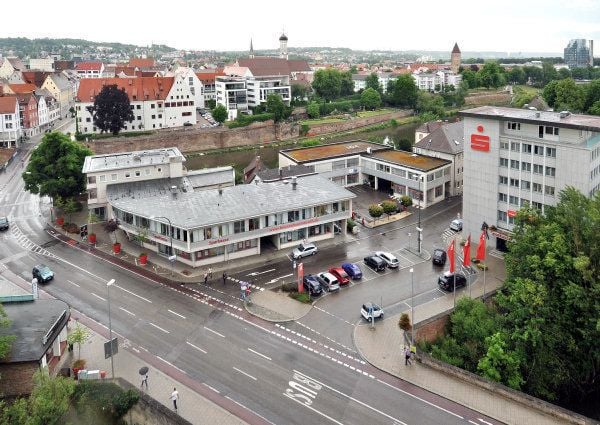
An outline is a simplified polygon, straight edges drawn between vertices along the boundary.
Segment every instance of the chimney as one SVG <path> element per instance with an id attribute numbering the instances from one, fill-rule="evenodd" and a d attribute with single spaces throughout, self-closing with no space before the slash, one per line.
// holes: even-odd
<path id="1" fill-rule="evenodd" d="M 292 189 L 295 190 L 296 190 L 297 184 L 297 178 L 296 176 L 292 176 Z"/>

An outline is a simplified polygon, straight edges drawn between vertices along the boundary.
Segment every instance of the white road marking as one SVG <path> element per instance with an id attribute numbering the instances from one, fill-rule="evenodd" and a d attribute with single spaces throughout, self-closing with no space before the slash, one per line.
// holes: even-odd
<path id="1" fill-rule="evenodd" d="M 219 394 L 221 393 L 218 390 L 211 386 L 205 383 L 202 384 L 204 385 L 213 391 Z"/>
<path id="2" fill-rule="evenodd" d="M 282 394 L 295 402 L 308 408 L 314 412 L 320 415 L 334 423 L 340 425 L 344 425 L 344 424 L 340 422 L 320 411 L 308 405 L 301 401 L 296 399 L 289 395 L 285 393 Z"/>
<path id="3" fill-rule="evenodd" d="M 135 316 L 135 314 L 127 310 L 122 307 L 119 307 L 119 309 L 123 311 L 132 316 Z"/>
<path id="4" fill-rule="evenodd" d="M 233 369 L 242 374 L 254 380 L 255 381 L 257 381 L 257 378 L 256 378 L 251 375 L 235 367 L 233 367 Z"/>
<path id="5" fill-rule="evenodd" d="M 477 418 L 478 420 L 487 425 L 493 425 L 493 424 L 480 418 Z"/>
<path id="6" fill-rule="evenodd" d="M 386 382 L 382 381 L 378 378 L 377 381 L 391 388 L 410 396 L 438 409 L 457 417 L 461 419 L 465 419 L 463 417 L 455 413 L 448 410 L 428 401 L 421 398 L 413 394 L 409 393 Z"/>
<path id="7" fill-rule="evenodd" d="M 224 335 L 217 332 L 205 326 L 204 325 L 204 329 L 205 329 L 223 338 L 225 338 L 225 336 Z"/>
<path id="8" fill-rule="evenodd" d="M 150 325 L 168 334 L 169 332 L 170 334 L 170 332 L 158 326 L 151 322 L 149 322 Z"/>
<path id="9" fill-rule="evenodd" d="M 277 270 L 275 269 L 271 269 L 267 270 L 258 272 L 253 272 L 246 275 L 248 276 L 255 276 L 271 272 Z"/>
<path id="10" fill-rule="evenodd" d="M 468 420 L 468 422 L 475 425 L 480 425 L 478 423 L 471 420 Z"/>
<path id="11" fill-rule="evenodd" d="M 225 398 L 226 398 L 243 408 L 251 412 L 262 419 L 266 422 L 272 425 L 277 425 L 275 424 L 253 410 L 242 404 L 232 398 L 228 396 L 225 396 Z"/>
<path id="12" fill-rule="evenodd" d="M 186 319 L 186 317 L 169 309 L 168 311 L 171 313 L 184 319 Z"/>
<path id="13" fill-rule="evenodd" d="M 80 287 L 80 285 L 69 280 L 67 280 L 67 282 L 77 287 Z"/>
<path id="14" fill-rule="evenodd" d="M 398 423 L 403 425 L 407 425 L 406 423 L 383 412 L 359 400 L 336 389 L 303 373 L 293 369 L 294 372 L 299 374 L 307 378 L 336 393 L 345 397 L 350 400 L 363 406 L 395 422 L 393 423 Z"/>
<path id="15" fill-rule="evenodd" d="M 152 303 L 152 301 L 148 299 L 138 295 L 124 288 L 117 285 L 114 285 L 115 287 L 120 289 L 143 300 L 149 303 Z"/>
<path id="16" fill-rule="evenodd" d="M 272 360 L 271 358 L 256 351 L 250 348 L 248 348 L 249 351 L 268 360 L 270 361 Z"/>
<path id="17" fill-rule="evenodd" d="M 108 301 L 106 299 L 92 292 L 91 291 L 91 295 L 92 295 L 104 301 Z"/>
<path id="18" fill-rule="evenodd" d="M 207 351 L 206 351 L 191 343 L 187 341 L 185 342 L 190 346 L 203 353 L 203 354 L 207 354 Z"/>
<path id="19" fill-rule="evenodd" d="M 274 283 L 281 279 L 283 279 L 287 277 L 293 276 L 293 272 L 292 274 L 289 274 L 275 278 L 272 279 L 268 282 L 265 283 L 268 284 Z"/>

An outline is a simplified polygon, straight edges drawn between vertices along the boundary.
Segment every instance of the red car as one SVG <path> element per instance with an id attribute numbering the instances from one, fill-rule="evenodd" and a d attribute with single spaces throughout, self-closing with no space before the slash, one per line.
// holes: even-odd
<path id="1" fill-rule="evenodd" d="M 348 275 L 344 269 L 340 267 L 334 267 L 336 268 L 331 268 L 329 269 L 329 273 L 333 274 L 336 278 L 338 281 L 340 285 L 344 285 L 348 284 L 350 280 Z"/>

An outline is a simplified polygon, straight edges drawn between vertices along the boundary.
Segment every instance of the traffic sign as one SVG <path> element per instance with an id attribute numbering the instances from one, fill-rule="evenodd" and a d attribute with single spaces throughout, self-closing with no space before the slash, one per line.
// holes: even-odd
<path id="1" fill-rule="evenodd" d="M 104 347 L 105 359 L 107 359 L 114 355 L 118 353 L 118 341 L 117 337 L 115 337 L 110 341 L 108 341 L 104 343 Z M 112 345 L 112 350 L 111 348 Z"/>

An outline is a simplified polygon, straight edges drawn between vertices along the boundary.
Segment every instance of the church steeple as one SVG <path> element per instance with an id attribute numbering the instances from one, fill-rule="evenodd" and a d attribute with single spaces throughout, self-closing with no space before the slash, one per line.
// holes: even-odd
<path id="1" fill-rule="evenodd" d="M 251 59 L 255 58 L 254 57 L 253 42 L 251 37 L 250 46 L 249 58 Z"/>
<path id="2" fill-rule="evenodd" d="M 285 32 L 282 32 L 282 34 L 279 39 L 280 45 L 280 58 L 288 59 L 288 55 L 287 48 L 288 37 L 285 34 Z"/>

